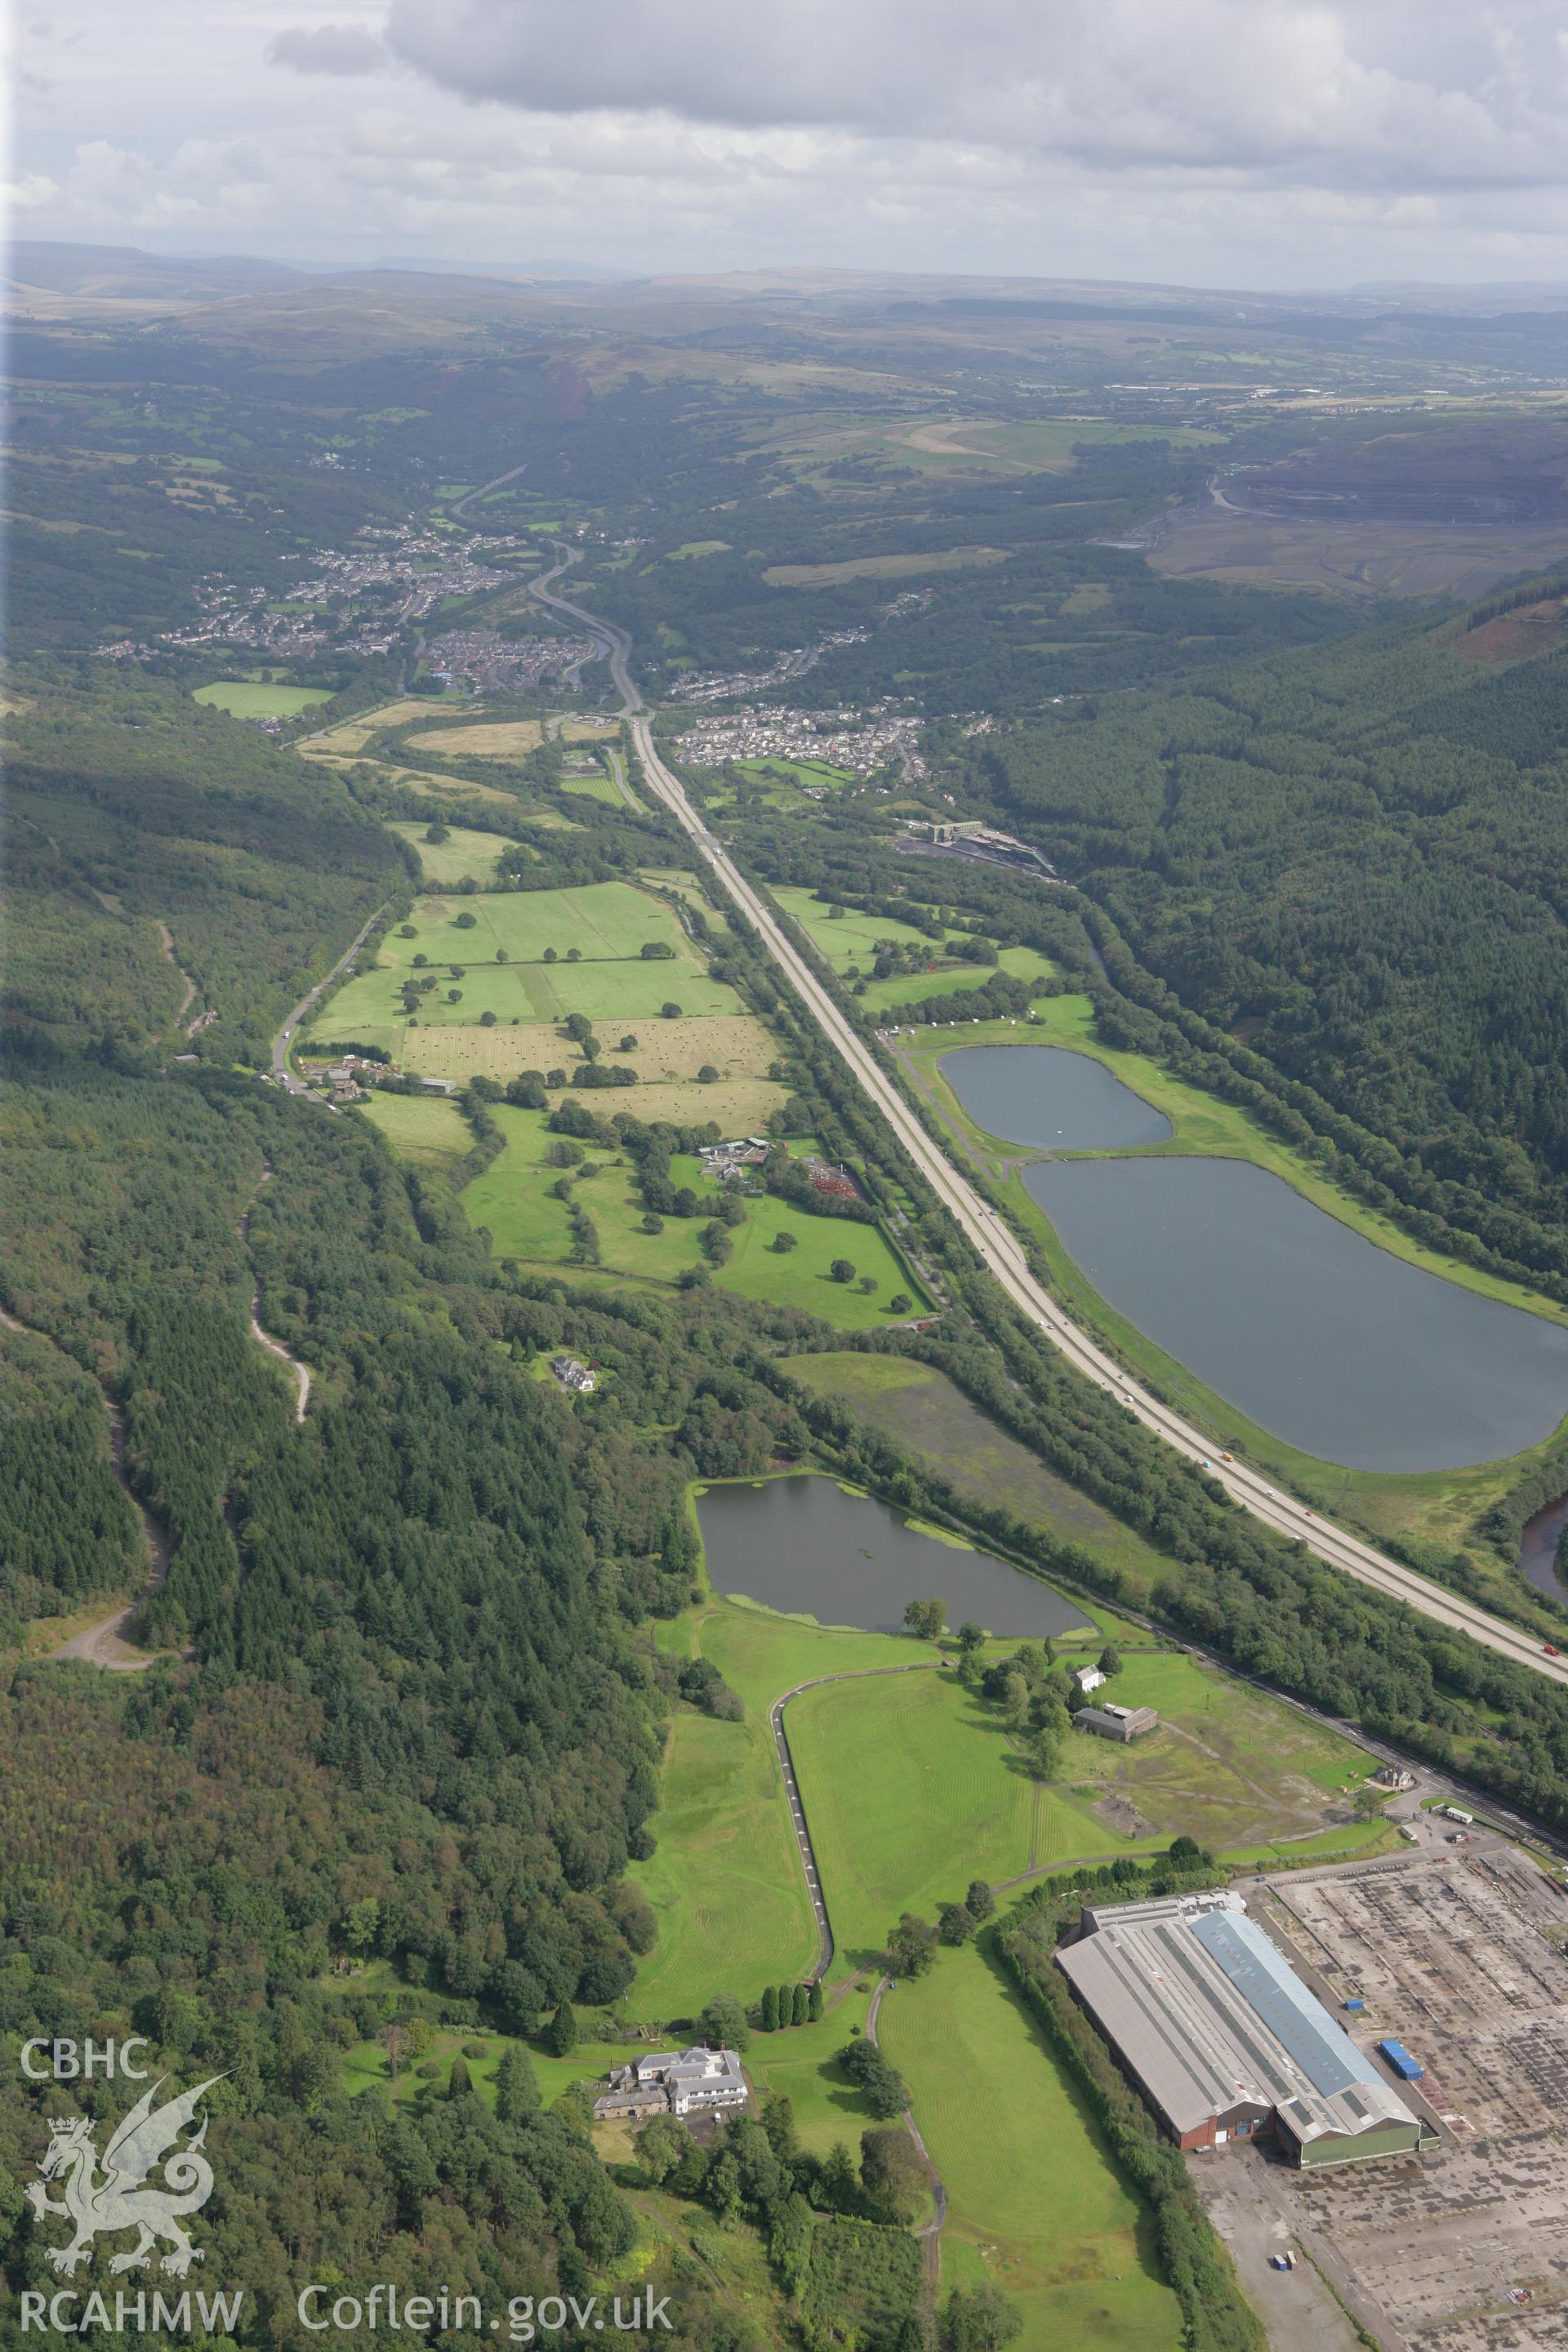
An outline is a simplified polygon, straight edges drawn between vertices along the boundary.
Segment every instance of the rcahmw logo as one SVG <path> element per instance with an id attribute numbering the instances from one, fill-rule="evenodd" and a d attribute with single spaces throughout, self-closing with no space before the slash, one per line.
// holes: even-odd
<path id="1" fill-rule="evenodd" d="M 100 2161 L 95 2141 L 98 2126 L 89 2116 L 51 2117 L 50 2138 L 26 2194 L 40 2223 L 57 2216 L 73 2225 L 68 2242 L 45 2247 L 47 2260 L 68 2279 L 94 2259 L 96 2239 L 135 2231 L 135 2243 L 111 2256 L 110 2274 L 151 2268 L 161 2247 L 160 2270 L 180 2279 L 205 2254 L 189 2237 L 184 2223 L 205 2205 L 215 2186 L 212 2167 L 203 2152 L 209 2121 L 205 2116 L 193 2131 L 201 2102 L 221 2075 L 155 2105 L 166 2076 L 147 2090 L 113 2130 Z M 49 2327 L 64 2333 L 135 2326 L 185 2333 L 190 2327 L 191 2296 L 153 2295 L 149 2317 L 145 2295 L 116 2294 L 114 2316 L 101 2294 L 29 2293 L 21 2294 L 24 2330 Z M 231 2334 L 244 2302 L 244 2293 L 195 2297 L 201 2326 Z M 65 2044 L 71 2075 L 77 2071 L 74 2048 Z M 63 2072 L 58 2042 L 52 2072 Z M 48 2183 L 58 2183 L 64 2194 L 51 2198 Z M 148 2175 L 161 2170 L 162 2182 L 149 2186 Z M 50 2044 L 28 2044 L 28 2053 Z"/>

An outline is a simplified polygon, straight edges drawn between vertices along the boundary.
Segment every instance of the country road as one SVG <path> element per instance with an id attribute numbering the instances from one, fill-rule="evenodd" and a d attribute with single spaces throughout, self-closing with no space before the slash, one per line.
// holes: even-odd
<path id="1" fill-rule="evenodd" d="M 1539 1639 L 1427 1580 L 1272 1486 L 1244 1462 L 1224 1463 L 1213 1440 L 1131 1380 L 1063 1310 L 1031 1273 L 1022 1244 L 945 1154 L 771 910 L 699 816 L 656 750 L 647 711 L 629 673 L 630 637 L 556 592 L 549 584 L 581 557 L 563 549 L 561 562 L 533 583 L 533 594 L 579 622 L 605 649 L 650 791 L 668 808 L 730 898 L 739 906 L 810 1013 L 984 1263 L 1020 1310 L 1054 1342 L 1073 1366 L 1116 1399 L 1131 1415 L 1222 1486 L 1233 1500 L 1275 1531 L 1298 1540 L 1339 1570 L 1551 1679 L 1568 1684 L 1568 1659 L 1547 1655 Z"/>
<path id="2" fill-rule="evenodd" d="M 369 933 L 392 902 L 387 901 L 375 910 L 328 973 L 293 1007 L 270 1046 L 272 1077 L 287 1091 L 297 1096 L 310 1092 L 289 1069 L 288 1061 L 289 1045 L 314 1003 L 360 949 Z"/>

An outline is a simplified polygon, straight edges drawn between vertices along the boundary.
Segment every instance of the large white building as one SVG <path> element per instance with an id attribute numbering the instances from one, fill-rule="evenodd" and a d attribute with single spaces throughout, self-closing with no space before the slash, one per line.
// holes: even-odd
<path id="1" fill-rule="evenodd" d="M 1126 1905 L 1085 1907 L 1082 1937 L 1058 1949 L 1055 1960 L 1172 2137 L 1185 2149 L 1206 2148 L 1270 2131 L 1289 2161 L 1307 2168 L 1414 2153 L 1431 2133 L 1293 1969 L 1231 1890 L 1215 1890 Z"/>
<path id="2" fill-rule="evenodd" d="M 661 2053 L 611 2068 L 608 2091 L 594 2102 L 595 2117 L 644 2116 L 668 2112 L 679 2116 L 743 2106 L 750 2096 L 739 2053 L 731 2049 L 694 2045 L 680 2053 Z"/>

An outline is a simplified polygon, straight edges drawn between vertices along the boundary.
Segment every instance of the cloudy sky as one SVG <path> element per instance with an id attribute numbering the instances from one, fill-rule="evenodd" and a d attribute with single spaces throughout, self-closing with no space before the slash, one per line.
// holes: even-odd
<path id="1" fill-rule="evenodd" d="M 1558 0 L 395 0 L 321 6 L 306 0 L 20 0 L 13 204 L 18 234 L 192 253 L 251 252 L 326 267 L 397 257 L 521 266 L 546 258 L 644 271 L 728 269 L 796 264 L 1124 278 L 1235 286 L 1335 286 L 1378 278 L 1568 280 L 1568 14 Z"/>

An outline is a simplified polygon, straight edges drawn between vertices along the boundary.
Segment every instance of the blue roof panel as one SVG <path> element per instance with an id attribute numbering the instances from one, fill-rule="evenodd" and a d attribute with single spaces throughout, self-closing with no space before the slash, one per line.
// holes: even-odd
<path id="1" fill-rule="evenodd" d="M 1320 2093 L 1331 2096 L 1357 2084 L 1381 2081 L 1369 2063 L 1253 1921 L 1241 1914 L 1215 1911 L 1193 1917 L 1191 1930 L 1250 2008 L 1259 2016 Z"/>

